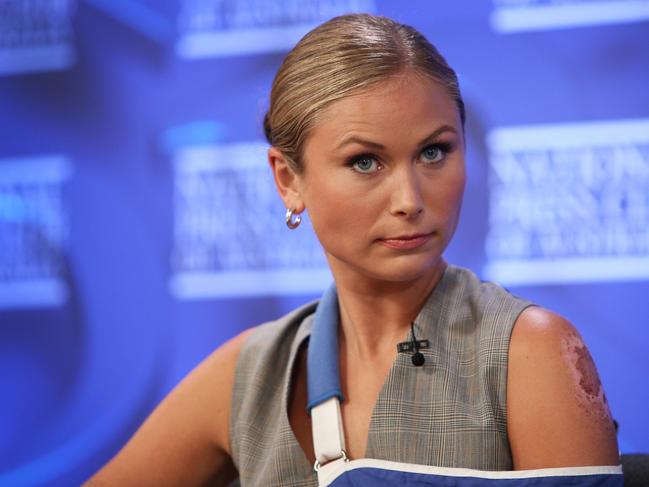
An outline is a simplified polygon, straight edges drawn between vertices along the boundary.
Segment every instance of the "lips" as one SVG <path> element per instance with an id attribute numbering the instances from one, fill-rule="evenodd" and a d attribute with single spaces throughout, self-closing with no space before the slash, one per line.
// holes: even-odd
<path id="1" fill-rule="evenodd" d="M 395 249 L 414 249 L 422 246 L 432 238 L 434 232 L 426 234 L 417 234 L 394 237 L 383 239 L 379 239 L 379 242 L 388 247 Z"/>

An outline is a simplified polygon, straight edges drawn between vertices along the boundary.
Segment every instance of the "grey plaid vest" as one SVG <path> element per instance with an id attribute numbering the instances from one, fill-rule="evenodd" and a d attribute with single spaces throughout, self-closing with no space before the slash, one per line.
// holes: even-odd
<path id="1" fill-rule="evenodd" d="M 450 265 L 416 318 L 418 339 L 430 339 L 431 348 L 421 350 L 425 357 L 425 365 L 414 368 L 409 354 L 398 354 L 385 380 L 372 413 L 367 442 L 367 457 L 407 463 L 486 470 L 511 470 L 512 464 L 506 425 L 506 385 L 509 341 L 513 325 L 518 316 L 529 304 L 493 283 L 482 282 L 469 270 Z M 317 303 L 310 303 L 277 320 L 257 327 L 244 344 L 237 363 L 230 424 L 230 441 L 233 460 L 239 472 L 242 486 L 317 486 L 316 475 L 294 436 L 288 419 L 287 408 L 292 367 L 301 343 L 308 338 Z"/>

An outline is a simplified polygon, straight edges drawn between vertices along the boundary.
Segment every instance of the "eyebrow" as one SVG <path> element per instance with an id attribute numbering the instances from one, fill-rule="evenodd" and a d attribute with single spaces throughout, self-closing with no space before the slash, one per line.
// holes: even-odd
<path id="1" fill-rule="evenodd" d="M 347 137 L 338 145 L 336 149 L 339 149 L 348 144 L 355 143 L 376 149 L 381 150 L 385 149 L 385 146 L 379 143 L 354 135 Z M 451 132 L 457 134 L 458 132 L 452 125 L 442 125 L 419 142 L 419 146 L 423 145 L 445 132 Z"/>

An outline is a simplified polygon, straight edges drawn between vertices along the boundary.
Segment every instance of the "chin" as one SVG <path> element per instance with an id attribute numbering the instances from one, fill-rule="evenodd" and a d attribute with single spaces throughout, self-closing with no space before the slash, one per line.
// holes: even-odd
<path id="1" fill-rule="evenodd" d="M 399 282 L 403 283 L 416 281 L 431 275 L 435 272 L 437 266 L 430 263 L 424 266 L 395 266 L 393 268 L 380 273 L 382 280 L 395 283 Z"/>
<path id="2" fill-rule="evenodd" d="M 386 255 L 383 248 L 380 252 L 376 252 L 372 249 L 358 249 L 351 252 L 347 249 L 338 252 L 325 250 L 325 255 L 329 263 L 330 268 L 336 279 L 341 278 L 364 278 L 370 280 L 397 283 L 412 282 L 435 274 L 440 265 L 444 264 L 442 253 L 444 246 L 437 242 L 436 244 L 417 252 L 406 252 L 399 254 Z"/>
<path id="3" fill-rule="evenodd" d="M 415 258 L 411 255 L 385 261 L 380 263 L 376 261 L 375 265 L 367 265 L 360 267 L 358 265 L 354 266 L 361 274 L 370 279 L 378 281 L 397 283 L 402 283 L 413 282 L 431 275 L 435 273 L 439 265 L 443 262 L 441 256 L 422 258 Z"/>

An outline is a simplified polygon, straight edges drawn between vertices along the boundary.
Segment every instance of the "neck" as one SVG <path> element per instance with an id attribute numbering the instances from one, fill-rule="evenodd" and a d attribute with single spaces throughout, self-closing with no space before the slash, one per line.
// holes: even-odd
<path id="1" fill-rule="evenodd" d="M 350 276 L 339 272 L 332 266 L 338 292 L 341 326 L 339 338 L 341 352 L 354 356 L 369 363 L 376 358 L 392 359 L 398 342 L 403 341 L 410 329 L 410 325 L 415 319 L 431 293 L 441 278 L 447 265 L 441 258 L 437 265 L 428 272 L 412 282 L 387 282 L 356 275 Z"/>

